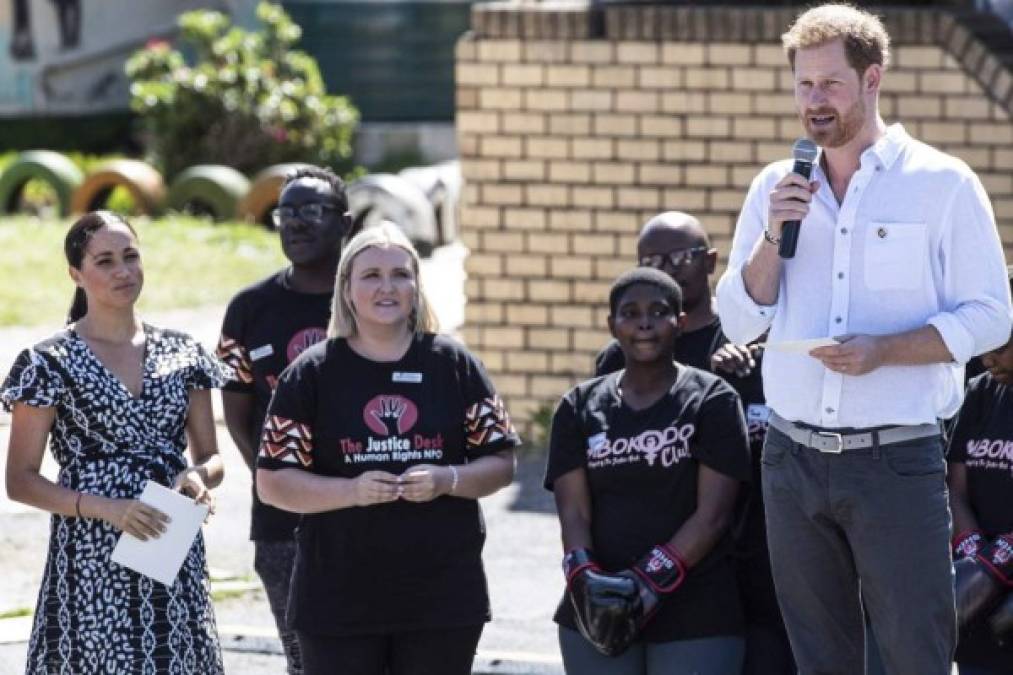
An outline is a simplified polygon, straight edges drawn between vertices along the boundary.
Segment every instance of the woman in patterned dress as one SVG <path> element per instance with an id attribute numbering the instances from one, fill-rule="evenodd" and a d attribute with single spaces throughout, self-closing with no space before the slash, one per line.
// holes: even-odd
<path id="1" fill-rule="evenodd" d="M 77 290 L 66 328 L 20 354 L 0 391 L 0 401 L 12 414 L 6 485 L 10 498 L 53 513 L 49 549 L 29 645 L 26 672 L 31 675 L 150 674 L 221 674 L 221 655 L 211 603 L 203 543 L 199 535 L 172 586 L 167 586 L 110 561 L 110 555 L 122 531 L 146 540 L 162 533 L 167 516 L 136 499 L 149 479 L 178 490 L 200 502 L 213 504 L 209 490 L 222 482 L 223 466 L 217 451 L 209 389 L 224 384 L 224 368 L 188 335 L 143 324 L 135 315 L 134 307 L 144 280 L 137 238 L 127 221 L 107 211 L 85 214 L 68 231 L 64 249 Z M 55 483 L 39 474 L 47 438 L 60 470 Z M 188 444 L 192 461 L 189 467 L 183 453 Z"/>

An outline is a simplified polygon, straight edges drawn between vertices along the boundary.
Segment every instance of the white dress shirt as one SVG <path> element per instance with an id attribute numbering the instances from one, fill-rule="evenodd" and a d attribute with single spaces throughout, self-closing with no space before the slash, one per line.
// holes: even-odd
<path id="1" fill-rule="evenodd" d="M 724 333 L 737 344 L 752 341 L 769 329 L 769 342 L 858 334 L 892 334 L 932 325 L 937 329 L 955 362 L 910 366 L 886 365 L 859 377 L 829 371 L 813 356 L 768 350 L 764 355 L 762 373 L 767 404 L 784 419 L 830 428 L 929 423 L 956 413 L 963 396 L 963 365 L 974 356 L 1004 344 L 1010 338 L 1011 316 L 1008 277 L 991 206 L 981 183 L 966 164 L 911 138 L 899 124 L 890 126 L 885 136 L 864 152 L 842 202 L 838 203 L 820 166 L 815 164 L 812 179 L 821 183 L 801 227 L 796 256 L 784 261 L 776 305 L 757 305 L 746 290 L 741 272 L 767 222 L 770 191 L 793 167 L 790 159 L 768 165 L 753 181 L 737 223 L 729 263 L 717 287 L 717 303 Z"/>

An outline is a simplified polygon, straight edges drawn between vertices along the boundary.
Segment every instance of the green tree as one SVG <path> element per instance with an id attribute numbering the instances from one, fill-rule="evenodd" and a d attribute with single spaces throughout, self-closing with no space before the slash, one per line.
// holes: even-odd
<path id="1" fill-rule="evenodd" d="M 327 95 L 315 58 L 293 48 L 302 32 L 280 6 L 262 1 L 256 11 L 262 28 L 254 33 L 232 25 L 229 17 L 219 12 L 203 10 L 187 12 L 179 17 L 179 51 L 166 41 L 154 40 L 129 58 L 125 69 L 131 81 L 131 106 L 142 118 L 149 159 L 170 179 L 189 165 L 219 162 L 249 174 L 276 162 L 301 161 L 339 167 L 350 157 L 352 137 L 359 115 L 347 97 Z"/>

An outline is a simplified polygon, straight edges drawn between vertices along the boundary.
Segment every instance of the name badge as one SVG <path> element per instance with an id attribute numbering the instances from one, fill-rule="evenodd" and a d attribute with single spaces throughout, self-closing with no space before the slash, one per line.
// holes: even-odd
<path id="1" fill-rule="evenodd" d="M 269 356 L 273 354 L 273 347 L 271 344 L 267 344 L 251 350 L 250 355 L 252 362 Z"/>
<path id="2" fill-rule="evenodd" d="M 392 381 L 398 383 L 421 383 L 423 379 L 422 373 L 418 372 L 401 372 L 395 371 L 392 376 Z"/>

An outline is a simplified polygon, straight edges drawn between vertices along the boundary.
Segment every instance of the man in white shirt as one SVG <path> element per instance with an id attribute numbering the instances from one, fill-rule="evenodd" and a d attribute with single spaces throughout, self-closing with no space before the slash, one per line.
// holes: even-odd
<path id="1" fill-rule="evenodd" d="M 863 601 L 889 674 L 948 675 L 956 636 L 949 544 L 950 530 L 938 420 L 955 414 L 961 400 L 964 362 L 1005 342 L 1010 336 L 1010 302 L 1002 250 L 988 198 L 975 174 L 962 162 L 911 138 L 898 123 L 888 127 L 878 112 L 878 96 L 889 59 L 889 38 L 877 17 L 852 7 L 830 4 L 804 12 L 782 39 L 794 74 L 796 107 L 807 136 L 823 149 L 810 181 L 793 173 L 790 159 L 769 165 L 753 181 L 738 222 L 728 267 L 717 287 L 718 310 L 725 333 L 735 343 L 747 343 L 769 329 L 769 343 L 838 336 L 840 343 L 797 354 L 768 347 L 762 366 L 766 400 L 773 412 L 762 461 L 769 542 L 778 597 L 801 673 L 864 673 Z M 782 260 L 777 245 L 785 221 L 802 221 L 796 256 Z"/>

